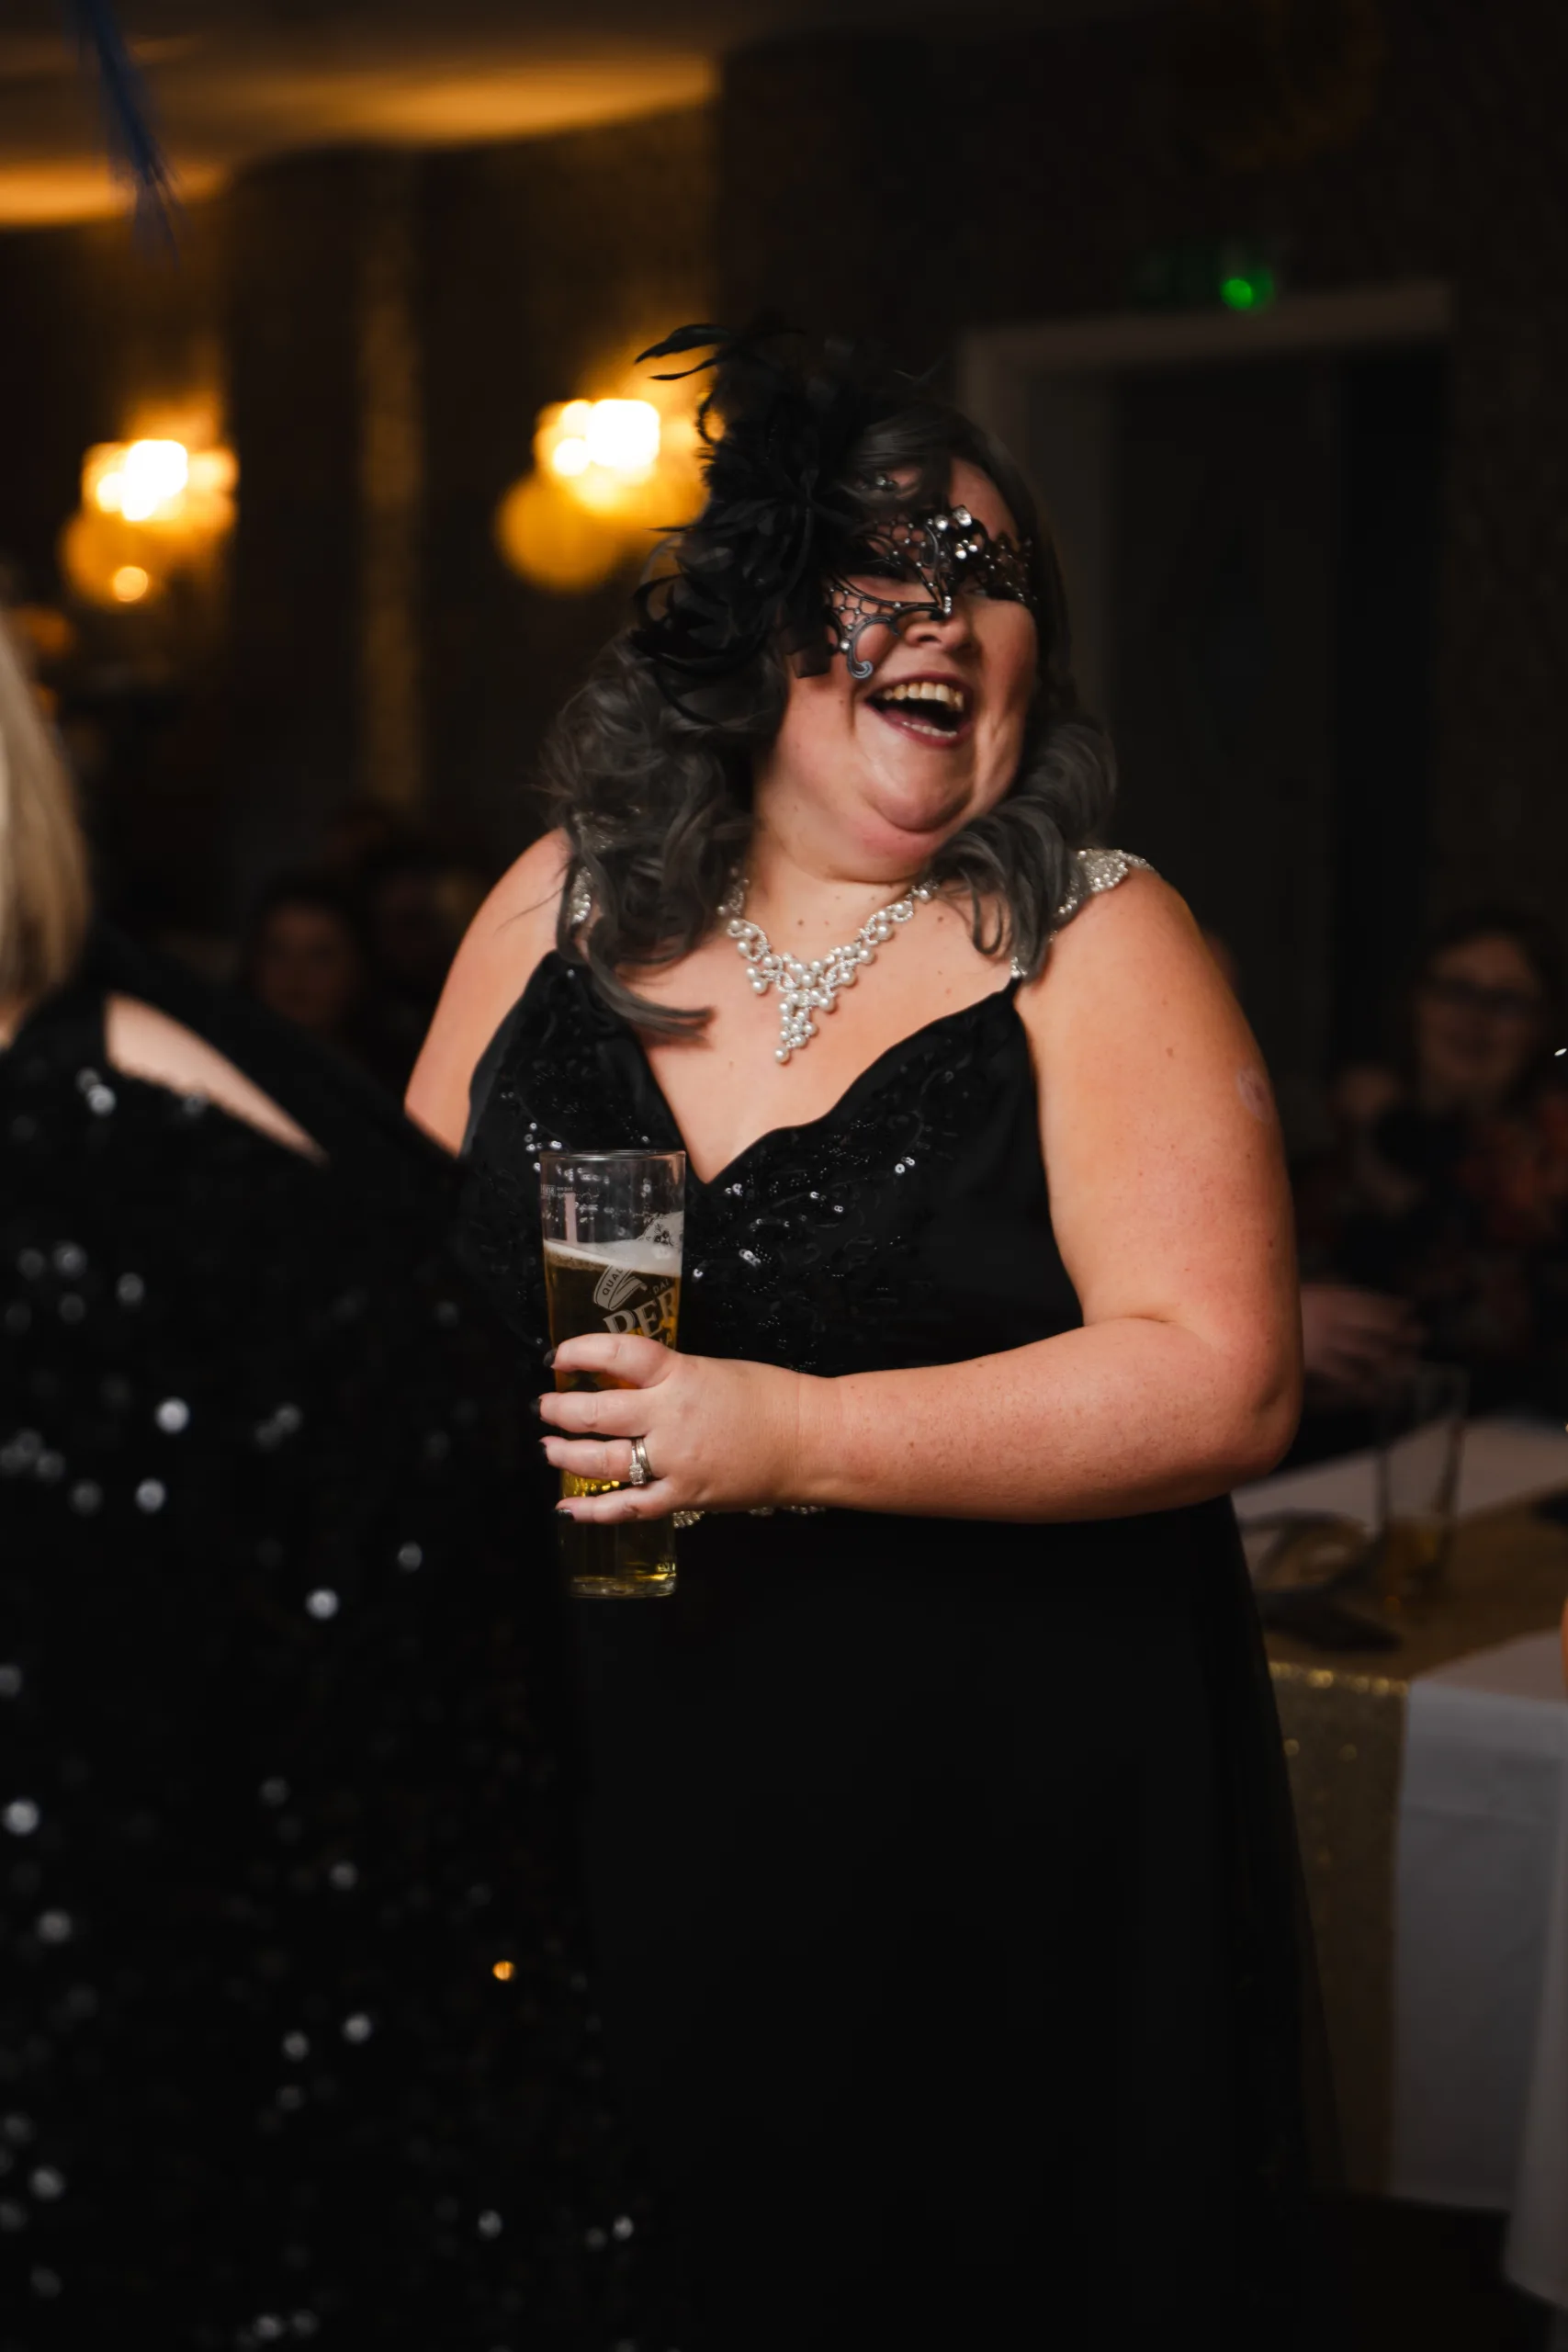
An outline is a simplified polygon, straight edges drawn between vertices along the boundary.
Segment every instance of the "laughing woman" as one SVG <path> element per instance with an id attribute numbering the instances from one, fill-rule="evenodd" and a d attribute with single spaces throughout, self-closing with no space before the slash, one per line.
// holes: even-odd
<path id="1" fill-rule="evenodd" d="M 545 1350 L 536 1172 L 539 1146 L 684 1148 L 689 1161 L 684 1341 L 574 1340 L 557 1361 L 615 1374 L 617 1390 L 544 1398 L 547 1461 L 592 1477 L 651 1482 L 570 1506 L 581 1518 L 694 1512 L 672 1600 L 583 1609 L 580 1631 L 594 1727 L 589 1837 L 610 2030 L 681 2214 L 700 2352 L 1155 2344 L 1180 2321 L 1251 2346 L 1309 2340 L 1303 1989 L 1288 1796 L 1226 1490 L 1276 1459 L 1297 1413 L 1297 1301 L 1279 1139 L 1257 1052 L 1182 904 L 1137 860 L 1100 845 L 1112 798 L 1109 747 L 1076 710 L 1056 565 L 1017 469 L 981 431 L 903 382 L 797 374 L 765 347 L 721 351 L 706 507 L 558 726 L 549 758 L 560 827 L 523 857 L 474 923 L 415 1076 L 410 1108 L 470 1161 L 470 1233 L 524 1340 Z"/>

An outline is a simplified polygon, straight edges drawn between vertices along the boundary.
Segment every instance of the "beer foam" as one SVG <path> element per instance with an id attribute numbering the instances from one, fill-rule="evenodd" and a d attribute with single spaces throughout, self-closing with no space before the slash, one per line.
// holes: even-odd
<path id="1" fill-rule="evenodd" d="M 613 1269 L 651 1279 L 668 1278 L 681 1273 L 682 1251 L 679 1243 L 645 1238 L 594 1245 L 549 1239 L 544 1243 L 545 1255 L 558 1265 L 591 1268 L 600 1272 Z"/>

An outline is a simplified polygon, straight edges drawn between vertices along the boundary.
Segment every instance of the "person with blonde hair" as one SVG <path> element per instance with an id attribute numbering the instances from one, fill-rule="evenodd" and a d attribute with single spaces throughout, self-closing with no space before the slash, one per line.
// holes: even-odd
<path id="1" fill-rule="evenodd" d="M 0 622 L 0 1022 L 11 1025 L 20 1010 L 65 982 L 74 970 L 85 934 L 89 907 L 86 856 L 70 791 L 15 638 Z"/>
<path id="2" fill-rule="evenodd" d="M 0 628 L 0 2049 L 5 2050 L 7 2165 L 0 2185 L 0 2310 L 18 2344 L 255 2345 L 287 2336 L 410 2352 L 484 2352 L 513 2340 L 550 2352 L 595 2352 L 647 2320 L 637 2272 L 647 2223 L 602 2089 L 562 1814 L 558 1635 L 548 1580 L 519 1572 L 515 1465 L 522 1406 L 486 1317 L 445 1245 L 452 1194 L 443 1162 L 334 1061 L 259 1013 L 87 933 L 86 860 L 64 768 L 14 646 Z"/>
<path id="3" fill-rule="evenodd" d="M 87 855 L 70 777 L 13 633 L 0 620 L 0 1045 L 10 1041 L 28 1014 L 77 977 L 91 917 Z M 196 1032 L 141 997 L 110 990 L 104 1003 L 105 1058 L 128 1075 L 198 1094 L 276 1141 L 306 1152 L 312 1148 L 303 1130 L 243 1072 Z"/>

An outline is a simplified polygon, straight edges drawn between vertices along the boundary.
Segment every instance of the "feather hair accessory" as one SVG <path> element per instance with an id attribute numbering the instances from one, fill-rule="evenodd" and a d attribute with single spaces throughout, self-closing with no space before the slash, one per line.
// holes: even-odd
<path id="1" fill-rule="evenodd" d="M 638 590 L 639 620 L 632 641 L 652 663 L 669 699 L 686 710 L 689 696 L 740 673 L 771 647 L 778 647 L 804 674 L 820 673 L 830 659 L 827 584 L 877 499 L 894 493 L 892 482 L 851 480 L 857 444 L 875 423 L 922 396 L 923 383 L 888 369 L 875 353 L 840 344 L 828 345 L 820 366 L 808 371 L 784 349 L 793 332 L 766 318 L 739 334 L 708 323 L 685 325 L 640 356 L 642 360 L 676 358 L 705 350 L 709 356 L 656 379 L 669 382 L 713 370 L 715 381 L 699 412 L 707 495 L 701 515 L 668 544 L 668 566 Z"/>

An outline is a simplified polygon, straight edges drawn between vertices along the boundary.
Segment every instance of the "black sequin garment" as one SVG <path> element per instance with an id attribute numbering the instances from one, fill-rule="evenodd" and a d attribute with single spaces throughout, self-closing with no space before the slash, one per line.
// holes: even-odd
<path id="1" fill-rule="evenodd" d="M 0 1865 L 6 1959 L 0 1983 L 0 2343 L 10 2352 L 130 2344 L 221 2348 L 299 2342 L 425 2352 L 663 2352 L 638 2281 L 649 2217 L 628 2181 L 607 2098 L 573 1899 L 560 1622 L 511 1347 L 444 1250 L 451 1186 L 409 1138 L 356 1153 L 348 1121 L 326 1167 L 277 1147 L 215 1110 L 114 1072 L 104 1059 L 100 1000 L 85 989 L 44 1008 L 0 1062 Z"/>
<path id="2" fill-rule="evenodd" d="M 608 2037 L 682 2229 L 698 2352 L 866 2352 L 866 2346 L 1147 2346 L 1195 2326 L 1208 2344 L 1285 2346 L 1316 2340 L 1307 2213 L 1305 1985 L 1289 1802 L 1277 1724 L 1228 1503 L 1114 1521 L 1036 1527 L 860 1514 L 711 1517 L 682 1534 L 675 1598 L 580 1611 L 579 1652 L 594 1728 L 588 1829 Z M 827 1374 L 961 1361 L 1073 1328 L 1080 1313 L 1052 1235 L 1029 1050 L 1010 988 L 895 1045 L 819 1120 L 767 1134 L 687 1197 L 682 1346 Z M 529 1350 L 544 1346 L 536 1169 L 540 1148 L 676 1147 L 681 1139 L 636 1035 L 599 1002 L 585 974 L 548 956 L 475 1073 L 467 1241 Z"/>

